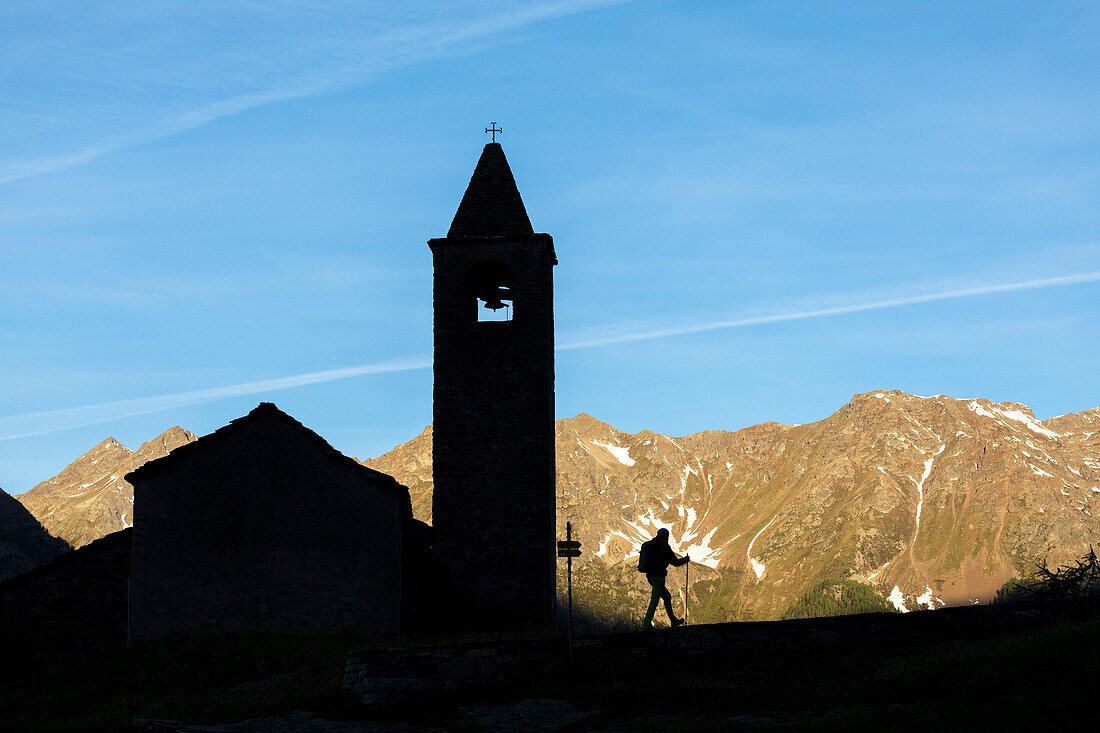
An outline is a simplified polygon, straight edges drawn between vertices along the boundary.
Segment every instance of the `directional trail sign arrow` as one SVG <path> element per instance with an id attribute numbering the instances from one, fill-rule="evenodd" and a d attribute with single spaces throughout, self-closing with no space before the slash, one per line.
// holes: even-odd
<path id="1" fill-rule="evenodd" d="M 573 660 L 572 607 L 572 557 L 580 557 L 580 542 L 572 540 L 572 527 L 571 522 L 566 522 L 566 540 L 557 542 L 557 557 L 567 557 L 567 578 L 569 623 L 568 628 L 569 650 L 569 663 L 572 664 Z"/>

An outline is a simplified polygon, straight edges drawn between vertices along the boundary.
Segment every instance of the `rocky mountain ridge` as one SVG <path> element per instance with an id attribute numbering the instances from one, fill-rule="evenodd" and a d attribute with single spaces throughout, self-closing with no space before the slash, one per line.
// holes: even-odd
<path id="1" fill-rule="evenodd" d="M 27 492 L 16 497 L 53 537 L 61 538 L 75 548 L 80 547 L 113 532 L 133 525 L 133 486 L 124 480 L 125 475 L 148 461 L 165 456 L 177 447 L 198 439 L 192 433 L 176 426 L 140 446 L 136 452 L 131 450 L 112 437 L 107 438 L 79 457 L 56 476 L 40 483 Z"/>
<path id="2" fill-rule="evenodd" d="M 1100 537 L 1100 522 L 1092 509 L 1100 490 L 1100 408 L 1039 422 L 1027 406 L 976 399 L 914 396 L 893 389 L 858 394 L 838 412 L 818 422 L 795 426 L 767 423 L 735 431 L 706 431 L 682 437 L 624 432 L 585 414 L 557 422 L 558 532 L 570 520 L 585 547 L 584 561 L 575 567 L 576 599 L 599 617 L 634 618 L 648 588 L 634 568 L 638 545 L 663 527 L 670 530 L 673 549 L 692 558 L 690 599 L 700 621 L 777 617 L 811 586 L 831 577 L 850 578 L 869 584 L 901 611 L 989 601 L 1003 583 L 1040 558 L 1056 563 L 1081 554 Z M 367 463 L 410 487 L 418 518 L 430 520 L 431 428 L 413 440 Z M 672 574 L 669 586 L 683 597 L 682 575 Z"/>

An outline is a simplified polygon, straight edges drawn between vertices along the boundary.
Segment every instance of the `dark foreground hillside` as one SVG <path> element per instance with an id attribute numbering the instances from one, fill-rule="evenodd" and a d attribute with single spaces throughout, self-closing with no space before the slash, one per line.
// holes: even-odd
<path id="1" fill-rule="evenodd" d="M 505 678 L 501 683 L 413 707 L 366 711 L 341 694 L 345 655 L 369 645 L 363 639 L 297 635 L 227 637 L 156 643 L 82 659 L 4 686 L 0 696 L 2 730 L 128 729 L 136 718 L 144 730 L 264 730 L 551 729 L 560 723 L 573 730 L 720 730 L 759 729 L 872 730 L 1026 730 L 1088 722 L 1094 718 L 1095 665 L 1100 649 L 1100 609 L 1094 601 L 1076 601 L 1055 613 L 1028 605 L 996 609 L 951 609 L 903 616 L 883 615 L 693 628 L 696 641 L 729 632 L 759 641 L 714 649 L 694 642 L 674 654 L 678 631 L 655 631 L 662 653 L 638 658 L 635 637 L 603 637 L 606 651 L 580 654 L 571 668 L 562 656 Z M 186 721 L 186 725 L 168 725 L 148 719 Z M 247 725 L 196 726 L 247 721 Z M 953 613 L 965 623 L 945 621 Z"/>

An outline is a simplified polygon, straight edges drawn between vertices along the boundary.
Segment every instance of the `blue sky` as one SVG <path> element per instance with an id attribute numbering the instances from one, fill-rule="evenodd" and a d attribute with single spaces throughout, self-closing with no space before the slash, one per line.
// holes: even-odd
<path id="1" fill-rule="evenodd" d="M 588 412 L 620 428 L 682 434 L 708 428 L 734 429 L 767 420 L 796 423 L 820 420 L 857 393 L 879 388 L 1023 402 L 1041 418 L 1100 405 L 1100 11 L 1094 3 L 497 2 L 255 3 L 15 2 L 0 5 L 0 487 L 22 493 L 110 434 L 133 448 L 176 423 L 202 435 L 270 399 L 351 456 L 375 456 L 418 433 L 431 420 L 431 259 L 425 240 L 445 233 L 485 140 L 481 130 L 495 119 L 534 227 L 555 236 L 558 342 L 557 379 L 558 416 Z"/>

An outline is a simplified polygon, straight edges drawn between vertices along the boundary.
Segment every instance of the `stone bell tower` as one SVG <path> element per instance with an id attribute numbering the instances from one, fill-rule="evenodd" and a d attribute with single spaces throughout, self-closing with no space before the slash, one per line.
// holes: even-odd
<path id="1" fill-rule="evenodd" d="M 486 144 L 446 237 L 429 240 L 434 266 L 434 483 L 433 516 L 437 551 L 454 605 L 446 613 L 459 615 L 465 624 L 545 625 L 551 620 L 554 602 L 555 476 L 553 266 L 557 263 L 551 235 L 534 233 L 500 143 Z"/>

